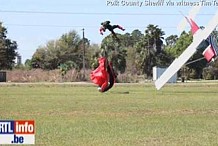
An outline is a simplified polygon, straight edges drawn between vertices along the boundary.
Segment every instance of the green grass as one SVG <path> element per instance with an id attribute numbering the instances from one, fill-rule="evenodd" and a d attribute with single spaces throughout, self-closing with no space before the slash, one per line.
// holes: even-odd
<path id="1" fill-rule="evenodd" d="M 218 91 L 217 89 L 218 83 L 183 83 L 185 84 L 163 86 L 165 87 L 158 92 L 152 84 L 138 84 L 116 85 L 111 91 L 104 93 L 99 93 L 94 85 L 48 84 L 25 84 L 27 85 L 4 84 L 0 86 L 0 119 L 11 119 L 15 120 L 26 119 L 31 119 L 35 120 L 36 126 L 36 145 L 51 146 L 131 146 L 200 146 L 214 146 L 218 145 Z M 129 94 L 125 94 L 128 90 Z"/>

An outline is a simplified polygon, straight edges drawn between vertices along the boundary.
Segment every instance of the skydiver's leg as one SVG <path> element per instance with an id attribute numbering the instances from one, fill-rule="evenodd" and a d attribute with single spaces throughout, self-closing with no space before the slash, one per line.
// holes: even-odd
<path id="1" fill-rule="evenodd" d="M 111 32 L 114 37 L 117 38 L 117 37 L 116 33 L 112 30 Z"/>
<path id="2" fill-rule="evenodd" d="M 112 30 L 111 32 L 113 36 L 118 42 L 119 43 L 120 43 L 120 39 L 117 37 L 116 33 Z"/>
<path id="3" fill-rule="evenodd" d="M 123 32 L 125 30 L 122 26 L 118 25 L 113 25 L 112 27 L 113 29 L 117 28 L 122 30 Z"/>

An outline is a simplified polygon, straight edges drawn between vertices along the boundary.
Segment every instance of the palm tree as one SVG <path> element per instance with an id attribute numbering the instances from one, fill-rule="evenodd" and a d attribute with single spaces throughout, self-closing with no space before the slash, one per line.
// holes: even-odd
<path id="1" fill-rule="evenodd" d="M 147 29 L 145 31 L 145 36 L 148 40 L 148 45 L 149 49 L 154 49 L 154 50 L 157 54 L 161 52 L 162 48 L 163 42 L 162 40 L 164 39 L 163 35 L 165 35 L 165 32 L 163 31 L 159 28 L 158 29 L 158 25 L 149 24 L 147 27 Z"/>
<path id="2" fill-rule="evenodd" d="M 162 31 L 159 27 L 158 29 L 158 25 L 155 25 L 149 24 L 146 29 L 143 41 L 143 45 L 140 54 L 143 54 L 142 59 L 143 59 L 142 64 L 143 71 L 146 75 L 147 73 L 147 77 L 151 77 L 152 75 L 152 67 L 156 65 L 156 56 L 161 53 L 163 44 L 163 35 L 165 35 L 164 31 Z"/>

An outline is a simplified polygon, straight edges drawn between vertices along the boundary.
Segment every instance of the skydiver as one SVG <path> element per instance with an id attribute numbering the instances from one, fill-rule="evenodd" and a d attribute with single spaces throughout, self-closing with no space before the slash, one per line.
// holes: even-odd
<path id="1" fill-rule="evenodd" d="M 99 92 L 105 92 L 112 88 L 115 82 L 115 80 L 116 76 L 112 67 L 112 64 L 107 62 L 109 61 L 108 60 L 104 57 L 102 57 L 98 59 L 99 63 L 98 69 L 97 67 L 94 71 L 91 72 L 90 77 L 93 82 L 94 83 L 98 85 L 99 86 L 98 88 Z"/>
<path id="2" fill-rule="evenodd" d="M 117 38 L 115 31 L 114 33 L 114 29 L 116 29 L 117 28 L 123 30 L 121 31 L 125 31 L 125 30 L 122 26 L 118 25 L 112 25 L 111 26 L 110 21 L 104 21 L 106 22 L 102 22 L 101 25 L 102 25 L 99 30 L 101 35 L 103 35 L 103 32 L 105 32 L 107 28 L 111 33 L 112 33 L 114 37 L 118 39 L 118 36 Z"/>

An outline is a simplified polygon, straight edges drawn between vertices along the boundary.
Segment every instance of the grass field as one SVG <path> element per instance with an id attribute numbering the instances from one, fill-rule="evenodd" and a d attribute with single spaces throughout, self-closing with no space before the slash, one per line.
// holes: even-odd
<path id="1" fill-rule="evenodd" d="M 162 90 L 156 91 L 155 87 L 151 84 L 128 84 L 116 85 L 113 89 L 106 93 L 99 93 L 94 85 L 90 84 L 75 84 L 16 84 L 0 84 L 0 119 L 10 119 L 14 120 L 27 119 L 34 119 L 36 124 L 36 145 L 49 146 L 218 146 L 218 83 L 189 83 L 165 86 Z"/>

